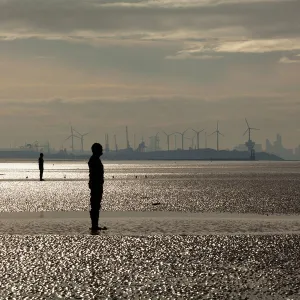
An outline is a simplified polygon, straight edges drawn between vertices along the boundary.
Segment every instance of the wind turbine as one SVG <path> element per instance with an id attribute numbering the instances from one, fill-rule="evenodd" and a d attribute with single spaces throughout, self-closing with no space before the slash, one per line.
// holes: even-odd
<path id="1" fill-rule="evenodd" d="M 74 135 L 74 131 L 75 131 L 71 125 L 71 135 L 65 139 L 63 143 L 69 139 L 71 138 L 71 144 L 72 152 L 74 152 L 74 137 L 79 138 L 79 139 L 81 138 L 76 135 Z"/>
<path id="2" fill-rule="evenodd" d="M 155 136 L 155 151 L 159 149 L 159 140 L 158 136 L 159 132 L 157 132 Z"/>
<path id="3" fill-rule="evenodd" d="M 186 129 L 185 131 L 181 132 L 174 132 L 180 134 L 182 137 L 182 150 L 184 150 L 184 135 L 190 128 Z"/>
<path id="4" fill-rule="evenodd" d="M 200 133 L 204 131 L 204 129 L 200 130 L 202 131 L 197 131 L 192 128 L 190 129 L 192 130 L 196 133 L 197 137 L 197 148 L 199 151 L 199 137 Z"/>
<path id="5" fill-rule="evenodd" d="M 183 138 L 187 139 L 191 141 L 191 149 L 195 150 L 194 149 L 194 140 L 196 136 L 196 134 L 192 137 L 185 137 Z"/>
<path id="6" fill-rule="evenodd" d="M 115 133 L 114 137 L 115 145 L 115 151 L 118 152 L 117 138 Z"/>
<path id="7" fill-rule="evenodd" d="M 170 136 L 171 136 L 176 133 L 167 134 L 163 129 L 162 132 L 166 135 L 167 139 L 168 151 L 170 150 L 170 146 L 169 148 L 170 144 Z"/>
<path id="8" fill-rule="evenodd" d="M 248 137 L 249 142 L 251 139 L 251 130 L 260 130 L 256 128 L 252 128 L 250 127 L 248 122 L 246 118 L 245 119 L 246 123 L 248 128 L 247 129 L 243 135 L 244 136 L 248 131 L 249 136 Z"/>
<path id="9" fill-rule="evenodd" d="M 250 154 L 250 158 L 251 160 L 255 160 L 255 149 L 254 151 L 255 142 L 251 140 L 251 130 L 260 130 L 256 128 L 251 128 L 248 123 L 247 119 L 245 118 L 246 123 L 248 128 L 247 129 L 243 135 L 243 136 L 248 132 L 249 136 L 248 134 L 248 140 L 245 144 L 248 149 L 248 150 Z"/>
<path id="10" fill-rule="evenodd" d="M 87 133 L 82 134 L 78 132 L 78 131 L 73 128 L 73 129 L 76 133 L 80 135 L 81 136 L 77 138 L 80 138 L 81 142 L 81 152 L 84 152 L 84 145 L 83 147 L 84 138 L 83 140 L 84 136 L 85 136 L 89 134 L 89 132 Z"/>
<path id="11" fill-rule="evenodd" d="M 215 131 L 208 136 L 212 135 L 216 133 L 217 135 L 217 151 L 219 151 L 219 135 L 225 136 L 219 131 L 218 122 L 217 120 L 217 127 L 216 131 Z"/>

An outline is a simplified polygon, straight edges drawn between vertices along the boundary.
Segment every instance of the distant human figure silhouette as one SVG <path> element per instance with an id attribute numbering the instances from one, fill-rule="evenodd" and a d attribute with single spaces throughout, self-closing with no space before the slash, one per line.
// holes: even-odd
<path id="1" fill-rule="evenodd" d="M 91 148 L 93 154 L 90 158 L 88 163 L 89 167 L 89 177 L 90 199 L 90 216 L 92 225 L 91 230 L 94 231 L 103 229 L 98 225 L 99 217 L 99 213 L 101 208 L 101 204 L 103 192 L 104 176 L 104 168 L 102 163 L 100 157 L 103 153 L 102 145 L 98 143 L 94 143 Z"/>
<path id="2" fill-rule="evenodd" d="M 40 175 L 40 181 L 44 181 L 43 176 L 44 166 L 44 162 L 43 155 L 44 157 L 43 153 L 40 153 L 40 156 L 38 160 Z"/>

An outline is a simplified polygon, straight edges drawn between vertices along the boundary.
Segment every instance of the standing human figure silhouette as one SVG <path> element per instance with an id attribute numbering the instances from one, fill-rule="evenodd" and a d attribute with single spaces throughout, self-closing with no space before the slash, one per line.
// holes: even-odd
<path id="1" fill-rule="evenodd" d="M 40 153 L 40 156 L 38 160 L 40 175 L 40 181 L 44 181 L 43 176 L 44 166 L 44 162 L 43 155 L 44 157 L 43 153 Z"/>
<path id="2" fill-rule="evenodd" d="M 95 231 L 103 229 L 98 225 L 99 219 L 99 213 L 101 208 L 101 204 L 103 192 L 104 176 L 104 168 L 102 163 L 100 157 L 103 153 L 102 145 L 98 143 L 94 143 L 91 148 L 93 154 L 90 158 L 88 163 L 89 167 L 89 178 L 90 200 L 90 215 L 92 227 L 91 228 L 92 231 Z"/>

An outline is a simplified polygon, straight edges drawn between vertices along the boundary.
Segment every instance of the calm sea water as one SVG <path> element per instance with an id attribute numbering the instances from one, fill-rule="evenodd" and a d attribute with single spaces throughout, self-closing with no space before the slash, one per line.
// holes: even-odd
<path id="1" fill-rule="evenodd" d="M 151 162 L 121 163 L 105 163 L 105 182 L 103 202 L 103 210 L 120 211 L 133 210 L 142 211 L 153 210 L 202 212 L 228 212 L 272 214 L 300 214 L 300 162 L 172 162 Z M 88 178 L 87 162 L 64 163 L 60 162 L 45 163 L 44 182 L 38 182 L 39 175 L 37 163 L 24 163 L 0 163 L 0 188 L 1 192 L 0 205 L 0 211 L 74 211 L 87 210 L 89 201 Z M 159 202 L 160 206 L 155 208 L 151 205 L 155 202 Z"/>
<path id="2" fill-rule="evenodd" d="M 71 228 L 75 224 L 67 220 L 36 220 L 0 220 L 0 225 L 7 229 L 7 234 L 0 235 L 0 299 L 283 299 L 300 299 L 300 236 L 296 234 L 238 235 L 233 233 L 226 235 L 192 235 L 126 236 L 126 234 L 115 236 L 103 233 L 97 236 L 85 234 L 74 235 L 30 234 L 22 235 L 22 229 L 40 227 L 40 234 L 45 227 Z M 114 211 L 136 211 L 215 212 L 256 213 L 266 219 L 266 214 L 293 214 L 296 219 L 300 212 L 300 163 L 296 162 L 176 162 L 105 163 L 105 190 L 102 209 Z M 87 211 L 89 198 L 87 163 L 45 163 L 45 182 L 39 182 L 37 163 L 0 163 L 0 212 L 33 211 Z M 10 234 L 17 225 L 20 235 Z M 147 226 L 153 221 L 149 220 L 142 226 Z M 172 226 L 178 226 L 182 223 L 173 222 Z M 153 206 L 153 202 L 160 202 L 159 206 Z"/>

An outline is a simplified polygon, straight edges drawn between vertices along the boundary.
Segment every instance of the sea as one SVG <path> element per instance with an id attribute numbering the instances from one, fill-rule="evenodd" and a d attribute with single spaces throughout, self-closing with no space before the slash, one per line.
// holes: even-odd
<path id="1" fill-rule="evenodd" d="M 104 162 L 105 174 L 104 192 L 99 223 L 109 229 L 96 235 L 90 233 L 88 174 L 87 162 L 49 161 L 45 160 L 44 181 L 40 182 L 37 161 L 0 161 L 0 299 L 287 299 L 300 299 L 300 162 L 232 161 L 138 161 Z"/>

